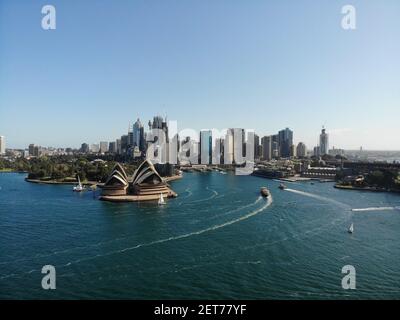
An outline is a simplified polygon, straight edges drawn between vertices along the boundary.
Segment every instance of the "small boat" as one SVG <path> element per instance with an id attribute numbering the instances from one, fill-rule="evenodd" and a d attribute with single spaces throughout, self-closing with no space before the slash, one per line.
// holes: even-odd
<path id="1" fill-rule="evenodd" d="M 79 175 L 78 176 L 78 185 L 74 187 L 73 186 L 73 191 L 76 192 L 82 192 L 84 190 L 84 186 L 81 183 Z"/>
<path id="2" fill-rule="evenodd" d="M 282 190 L 283 190 L 287 188 L 285 184 L 281 183 L 278 188 Z"/>
<path id="3" fill-rule="evenodd" d="M 158 204 L 161 205 L 165 205 L 166 203 L 163 197 L 163 195 L 164 194 L 160 193 L 160 197 L 158 201 Z"/>
<path id="4" fill-rule="evenodd" d="M 266 187 L 262 187 L 260 191 L 261 195 L 262 196 L 266 198 L 270 196 L 270 192 L 269 191 Z"/>
<path id="5" fill-rule="evenodd" d="M 348 231 L 351 235 L 354 231 L 354 224 L 352 223 L 349 228 Z"/>

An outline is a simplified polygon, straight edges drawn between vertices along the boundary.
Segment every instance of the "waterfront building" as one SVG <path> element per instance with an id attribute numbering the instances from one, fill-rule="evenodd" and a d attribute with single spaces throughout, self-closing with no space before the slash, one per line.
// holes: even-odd
<path id="1" fill-rule="evenodd" d="M 100 198 L 102 200 L 119 202 L 132 201 L 139 201 L 158 200 L 161 194 L 165 197 L 177 197 L 176 193 L 170 189 L 168 185 L 156 170 L 154 166 L 149 160 L 145 160 L 135 171 L 131 179 L 128 178 L 122 166 L 117 163 L 102 188 L 102 194 Z"/>
<path id="2" fill-rule="evenodd" d="M 307 153 L 307 149 L 305 144 L 303 142 L 299 142 L 296 149 L 297 157 L 302 158 L 306 157 Z"/>
<path id="3" fill-rule="evenodd" d="M 0 155 L 4 155 L 5 153 L 6 148 L 6 144 L 5 137 L 4 136 L 0 136 Z"/>
<path id="4" fill-rule="evenodd" d="M 204 130 L 200 131 L 200 163 L 203 164 L 211 164 L 212 162 L 212 131 L 210 130 Z"/>
<path id="5" fill-rule="evenodd" d="M 293 131 L 288 128 L 287 128 L 280 131 L 279 131 L 278 135 L 279 155 L 281 157 L 285 158 L 289 158 L 290 156 L 290 151 L 291 147 L 293 144 Z"/>
<path id="6" fill-rule="evenodd" d="M 122 166 L 118 163 L 117 163 L 112 170 L 111 174 L 108 177 L 103 187 L 102 188 L 102 196 L 119 196 L 126 195 L 127 193 L 127 189 L 129 184 L 128 182 L 128 178 L 126 173 Z"/>
<path id="7" fill-rule="evenodd" d="M 329 137 L 327 133 L 326 134 L 326 130 L 323 126 L 320 136 L 319 141 L 320 151 L 320 155 L 327 155 L 329 150 Z"/>
<path id="8" fill-rule="evenodd" d="M 264 136 L 261 140 L 262 150 L 263 154 L 262 155 L 262 159 L 265 161 L 270 161 L 272 158 L 272 136 Z"/>
<path id="9" fill-rule="evenodd" d="M 100 153 L 104 154 L 105 153 L 108 151 L 109 147 L 109 146 L 108 142 L 104 141 L 101 141 L 100 144 Z"/>

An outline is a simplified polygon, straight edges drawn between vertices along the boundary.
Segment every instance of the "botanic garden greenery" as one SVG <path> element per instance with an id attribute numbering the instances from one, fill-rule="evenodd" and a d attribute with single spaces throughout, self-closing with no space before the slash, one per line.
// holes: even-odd
<path id="1" fill-rule="evenodd" d="M 14 161 L 0 159 L 0 170 L 6 171 L 8 170 L 24 172 L 28 172 L 28 179 L 54 180 L 75 180 L 78 174 L 82 181 L 104 181 L 109 174 L 117 159 L 110 158 L 106 158 L 102 160 L 96 160 L 90 156 L 56 156 L 48 157 L 44 156 L 37 158 L 33 158 L 29 160 L 23 158 L 19 158 Z M 127 174 L 131 176 L 139 163 L 133 162 L 123 164 Z"/>

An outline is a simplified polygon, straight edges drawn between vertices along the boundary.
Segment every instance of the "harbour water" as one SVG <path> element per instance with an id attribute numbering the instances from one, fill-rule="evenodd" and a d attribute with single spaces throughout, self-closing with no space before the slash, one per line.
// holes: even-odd
<path id="1" fill-rule="evenodd" d="M 166 206 L 159 206 L 155 203 L 109 203 L 96 200 L 91 192 L 73 193 L 70 186 L 38 185 L 24 182 L 25 174 L 0 173 L 0 299 L 197 299 L 400 299 L 400 196 L 395 194 L 349 191 L 334 189 L 332 183 L 285 183 L 289 187 L 283 191 L 278 189 L 279 182 L 250 176 L 213 173 L 186 173 L 183 179 L 172 183 L 172 188 L 179 194 L 178 198 L 169 200 Z M 43 290 L 41 286 L 41 268 L 45 265 L 56 266 L 57 290 Z M 343 275 L 341 271 L 344 265 L 353 265 L 356 270 L 356 290 L 343 290 L 341 284 Z M 269 187 L 272 197 L 268 200 L 260 197 L 261 186 Z M 347 228 L 354 222 L 354 234 L 348 234 Z"/>

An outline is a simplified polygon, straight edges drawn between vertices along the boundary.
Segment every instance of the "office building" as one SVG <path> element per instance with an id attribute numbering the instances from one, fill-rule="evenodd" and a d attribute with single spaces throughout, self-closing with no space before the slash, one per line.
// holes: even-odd
<path id="1" fill-rule="evenodd" d="M 203 164 L 211 164 L 212 162 L 212 131 L 210 130 L 204 130 L 200 131 L 200 163 Z"/>
<path id="2" fill-rule="evenodd" d="M 320 155 L 327 155 L 329 151 L 329 137 L 327 133 L 326 134 L 326 129 L 323 127 L 321 132 L 319 141 L 320 151 Z"/>
<path id="3" fill-rule="evenodd" d="M 272 137 L 270 136 L 264 136 L 261 140 L 262 150 L 263 154 L 262 155 L 262 159 L 265 161 L 269 161 L 273 158 L 272 149 Z"/>
<path id="4" fill-rule="evenodd" d="M 289 158 L 291 154 L 290 151 L 293 144 L 293 131 L 292 131 L 288 128 L 287 128 L 280 131 L 279 130 L 278 136 L 279 152 L 279 156 L 283 158 Z"/>
<path id="5" fill-rule="evenodd" d="M 296 149 L 297 157 L 301 158 L 306 157 L 307 153 L 306 145 L 302 142 L 299 142 Z"/>

